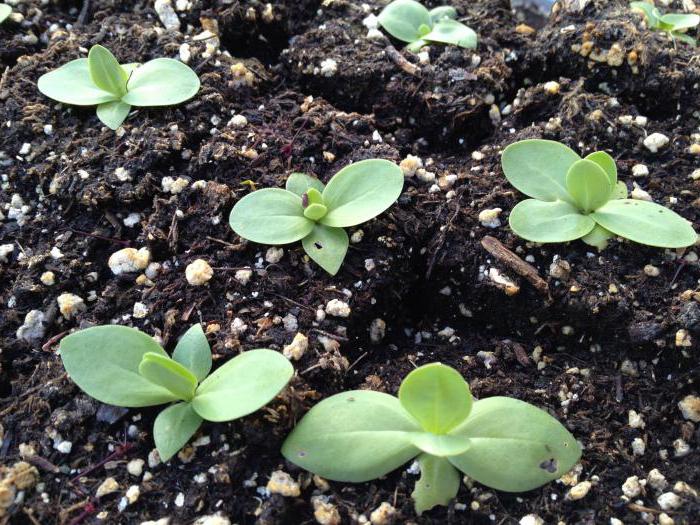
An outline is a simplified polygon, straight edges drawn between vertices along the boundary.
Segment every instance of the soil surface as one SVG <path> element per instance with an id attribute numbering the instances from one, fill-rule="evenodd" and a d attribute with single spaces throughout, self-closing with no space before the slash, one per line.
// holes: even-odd
<path id="1" fill-rule="evenodd" d="M 509 211 L 523 197 L 508 184 L 500 167 L 500 151 L 517 139 L 544 138 L 561 141 L 583 154 L 605 149 L 616 159 L 621 178 L 638 198 L 653 198 L 700 226 L 700 64 L 696 50 L 646 29 L 641 19 L 619 0 L 559 0 L 546 21 L 534 10 L 514 12 L 507 0 L 455 0 L 460 19 L 480 34 L 478 50 L 433 45 L 418 56 L 402 51 L 400 42 L 368 34 L 369 14 L 378 14 L 385 2 L 333 0 L 205 0 L 173 1 L 180 27 L 165 30 L 153 3 L 140 0 L 25 1 L 0 28 L 0 177 L 0 521 L 12 523 L 254 523 L 262 525 L 301 523 L 434 523 L 535 524 L 700 523 L 700 416 L 679 410 L 699 394 L 700 272 L 696 250 L 666 251 L 615 240 L 601 253 L 584 244 L 532 245 L 515 236 L 506 225 Z M 402 377 L 416 366 L 437 360 L 458 368 L 478 398 L 507 394 L 549 410 L 584 446 L 580 464 L 563 479 L 526 494 L 500 493 L 466 479 L 454 503 L 416 517 L 410 496 L 418 476 L 410 464 L 380 480 L 363 484 L 327 483 L 285 461 L 278 451 L 287 433 L 315 402 L 346 389 L 365 388 L 396 394 Z M 67 377 L 56 352 L 61 338 L 75 329 L 112 322 L 136 327 L 161 339 L 166 349 L 194 322 L 204 323 L 217 362 L 258 346 L 282 350 L 300 331 L 310 343 L 288 388 L 266 408 L 238 422 L 204 425 L 186 449 L 164 466 L 153 452 L 152 425 L 159 409 L 125 410 L 102 405 L 83 394 Z M 378 218 L 351 230 L 353 241 L 340 273 L 332 278 L 307 259 L 299 243 L 276 249 L 241 240 L 227 225 L 232 204 L 255 188 L 281 186 L 292 171 L 311 172 L 325 181 L 349 162 L 370 158 L 402 159 L 419 156 L 424 170 L 408 174 L 400 201 Z M 202 89 L 194 99 L 177 107 L 134 111 L 116 133 L 100 125 L 93 108 L 66 107 L 42 96 L 35 86 L 40 75 L 86 53 L 97 42 L 111 49 L 121 62 L 142 62 L 162 56 L 184 59 L 201 77 Z M 107 263 L 111 254 L 125 247 L 148 249 L 153 263 L 145 273 L 114 275 Z M 215 269 L 213 277 L 204 287 L 187 284 L 185 266 L 203 258 Z M 325 307 L 334 298 L 350 305 L 348 317 L 334 316 Z M 653 132 L 665 135 L 669 142 L 654 153 L 644 143 Z M 268 482 L 276 470 L 290 476 L 288 492 Z M 693 2 L 672 1 L 666 10 L 694 10 Z M 498 208 L 491 223 L 480 213 Z"/>

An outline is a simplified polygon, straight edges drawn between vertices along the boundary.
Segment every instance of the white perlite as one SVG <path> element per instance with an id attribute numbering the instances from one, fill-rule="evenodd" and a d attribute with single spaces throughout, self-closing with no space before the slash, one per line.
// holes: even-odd
<path id="1" fill-rule="evenodd" d="M 161 181 L 161 187 L 164 192 L 173 194 L 173 195 L 181 193 L 189 184 L 188 180 L 182 177 L 174 178 L 169 176 L 165 176 Z"/>
<path id="2" fill-rule="evenodd" d="M 688 395 L 681 400 L 678 404 L 678 406 L 682 414 L 685 419 L 696 423 L 700 422 L 700 397 L 693 395 Z"/>
<path id="3" fill-rule="evenodd" d="M 501 226 L 501 222 L 499 217 L 502 212 L 502 208 L 495 208 L 491 209 L 487 209 L 483 210 L 479 213 L 478 218 L 479 222 L 484 226 L 490 228 L 497 228 Z"/>
<path id="4" fill-rule="evenodd" d="M 186 278 L 189 284 L 195 286 L 201 286 L 210 280 L 213 276 L 213 270 L 206 260 L 201 259 L 197 259 L 186 267 L 185 272 Z"/>
<path id="5" fill-rule="evenodd" d="M 283 355 L 289 359 L 296 360 L 301 359 L 307 350 L 309 345 L 308 339 L 305 335 L 301 333 L 297 333 L 290 344 L 284 347 L 283 351 Z"/>
<path id="6" fill-rule="evenodd" d="M 270 247 L 267 251 L 265 257 L 266 262 L 271 264 L 275 264 L 279 262 L 282 258 L 284 254 L 284 249 L 279 247 Z"/>
<path id="7" fill-rule="evenodd" d="M 672 492 L 667 492 L 662 494 L 657 498 L 657 502 L 659 506 L 662 510 L 675 510 L 679 508 L 683 505 L 683 500 L 679 496 Z"/>
<path id="8" fill-rule="evenodd" d="M 632 173 L 633 177 L 645 177 L 649 175 L 649 170 L 647 166 L 643 164 L 635 164 L 632 169 Z"/>
<path id="9" fill-rule="evenodd" d="M 652 469 L 647 475 L 647 484 L 657 491 L 661 491 L 665 489 L 667 485 L 667 481 L 665 476 L 657 469 Z"/>
<path id="10" fill-rule="evenodd" d="M 575 501 L 584 498 L 589 492 L 592 487 L 592 483 L 589 481 L 583 481 L 571 488 L 567 494 L 567 499 Z"/>
<path id="11" fill-rule="evenodd" d="M 346 318 L 350 316 L 351 310 L 350 306 L 346 303 L 338 299 L 331 299 L 327 304 L 325 309 L 326 313 L 333 316 Z"/>
<path id="12" fill-rule="evenodd" d="M 45 285 L 47 286 L 51 286 L 55 284 L 55 276 L 54 272 L 50 271 L 46 271 L 48 272 L 43 272 L 40 277 L 40 281 Z"/>
<path id="13" fill-rule="evenodd" d="M 45 333 L 44 320 L 45 322 L 45 316 L 43 312 L 39 310 L 30 310 L 25 316 L 24 323 L 17 329 L 16 334 L 17 338 L 26 342 L 31 343 L 39 341 L 44 337 Z"/>
<path id="14" fill-rule="evenodd" d="M 253 272 L 251 269 L 240 269 L 242 270 L 237 270 L 235 274 L 235 278 L 240 284 L 244 286 L 248 284 L 252 278 Z"/>
<path id="15" fill-rule="evenodd" d="M 642 491 L 642 487 L 637 476 L 631 476 L 626 479 L 621 488 L 624 495 L 630 499 L 635 498 L 640 495 Z"/>
<path id="16" fill-rule="evenodd" d="M 660 133 L 653 133 L 644 139 L 643 143 L 646 148 L 653 153 L 657 153 L 659 149 L 660 149 L 667 145 L 670 140 L 667 136 Z"/>
<path id="17" fill-rule="evenodd" d="M 395 519 L 396 515 L 396 509 L 390 503 L 386 502 L 382 502 L 370 515 L 370 523 L 373 525 L 389 525 L 393 523 Z"/>
<path id="18" fill-rule="evenodd" d="M 144 303 L 140 302 L 135 302 L 133 306 L 133 314 L 132 314 L 134 318 L 141 319 L 146 317 L 148 313 L 148 307 Z"/>
<path id="19" fill-rule="evenodd" d="M 14 249 L 14 245 L 10 243 L 6 244 L 0 245 L 0 262 L 4 263 L 8 262 L 8 256 L 13 253 Z"/>
<path id="20" fill-rule="evenodd" d="M 79 313 L 86 310 L 86 306 L 83 299 L 81 297 L 71 293 L 64 293 L 58 296 L 57 301 L 60 312 L 65 319 L 70 319 Z"/>
<path id="21" fill-rule="evenodd" d="M 143 270 L 148 266 L 150 259 L 150 251 L 146 248 L 142 248 L 138 250 L 131 248 L 124 248 L 112 254 L 108 261 L 108 265 L 114 275 L 119 275 L 123 273 L 131 273 Z"/>
<path id="22" fill-rule="evenodd" d="M 300 485 L 287 473 L 281 470 L 277 470 L 272 473 L 266 487 L 271 494 L 279 494 L 286 497 L 298 497 L 301 493 Z"/>
<path id="23" fill-rule="evenodd" d="M 377 344 L 382 341 L 385 336 L 386 332 L 386 322 L 380 318 L 376 318 L 371 322 L 369 330 L 370 335 L 370 339 L 373 343 Z"/>
<path id="24" fill-rule="evenodd" d="M 154 4 L 154 8 L 161 22 L 166 29 L 170 31 L 178 31 L 180 28 L 180 21 L 172 5 L 171 0 L 156 0 Z"/>
<path id="25" fill-rule="evenodd" d="M 529 514 L 522 517 L 519 521 L 519 525 L 544 525 L 544 520 L 536 514 Z"/>
<path id="26" fill-rule="evenodd" d="M 320 65 L 320 72 L 322 76 L 328 77 L 332 77 L 337 73 L 338 67 L 337 61 L 331 58 L 327 58 L 322 61 Z"/>
<path id="27" fill-rule="evenodd" d="M 98 499 L 108 494 L 113 493 L 119 490 L 119 485 L 113 477 L 108 477 L 100 484 L 96 491 L 96 496 Z"/>
<path id="28" fill-rule="evenodd" d="M 423 163 L 421 158 L 410 154 L 400 162 L 399 166 L 402 170 L 406 178 L 409 178 L 413 177 L 418 169 L 423 167 Z"/>
<path id="29" fill-rule="evenodd" d="M 228 126 L 237 129 L 241 129 L 247 126 L 248 122 L 247 118 L 243 115 L 237 114 L 232 117 L 228 122 Z"/>

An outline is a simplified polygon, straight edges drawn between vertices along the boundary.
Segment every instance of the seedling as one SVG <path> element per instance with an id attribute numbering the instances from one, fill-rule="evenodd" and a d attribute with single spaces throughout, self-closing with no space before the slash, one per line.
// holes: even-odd
<path id="1" fill-rule="evenodd" d="M 473 401 L 468 385 L 454 368 L 438 363 L 418 367 L 404 378 L 397 398 L 387 394 L 365 390 L 348 391 L 323 400 L 307 413 L 285 441 L 281 452 L 288 460 L 327 479 L 346 482 L 365 482 L 385 475 L 417 457 L 422 473 L 412 494 L 418 514 L 437 505 L 447 505 L 457 494 L 460 484 L 460 471 L 481 483 L 495 489 L 511 492 L 528 491 L 560 477 L 572 468 L 581 455 L 580 447 L 572 435 L 552 416 L 528 403 L 505 397 L 495 397 Z"/>
<path id="2" fill-rule="evenodd" d="M 4 22 L 9 16 L 11 14 L 12 10 L 11 6 L 10 6 L 6 4 L 0 4 L 0 24 Z"/>
<path id="3" fill-rule="evenodd" d="M 653 5 L 642 1 L 637 1 L 630 4 L 631 8 L 635 11 L 642 13 L 645 17 L 649 29 L 667 32 L 672 39 L 677 39 L 691 45 L 696 46 L 697 44 L 696 40 L 685 33 L 690 28 L 697 27 L 700 23 L 700 16 L 696 14 L 672 13 L 663 14 L 660 10 Z"/>
<path id="4" fill-rule="evenodd" d="M 239 236 L 257 243 L 277 245 L 291 243 L 301 240 L 305 252 L 329 274 L 336 275 L 348 250 L 348 236 L 343 228 L 360 224 L 374 218 L 392 205 L 398 198 L 402 190 L 404 178 L 402 170 L 395 164 L 387 160 L 369 159 L 350 164 L 336 173 L 326 185 L 314 177 L 301 173 L 292 173 L 286 183 L 286 189 L 272 188 L 262 189 L 249 194 L 236 203 L 230 214 L 230 226 Z"/>
<path id="5" fill-rule="evenodd" d="M 429 43 L 434 42 L 455 45 L 466 48 L 477 48 L 477 34 L 470 28 L 456 20 L 457 12 L 452 6 L 442 6 L 429 10 L 415 0 L 394 0 L 383 9 L 378 18 L 379 23 L 389 34 L 397 39 L 408 43 L 407 49 L 416 52 Z"/>
<path id="6" fill-rule="evenodd" d="M 95 45 L 89 50 L 88 58 L 74 60 L 40 77 L 38 83 L 38 88 L 44 95 L 63 103 L 81 106 L 97 106 L 97 117 L 109 128 L 116 130 L 126 118 L 132 106 L 143 107 L 167 106 L 177 104 L 192 98 L 200 89 L 200 82 L 195 72 L 183 63 L 173 59 L 158 58 L 143 64 L 133 63 L 120 65 L 112 53 L 101 45 Z"/>
<path id="7" fill-rule="evenodd" d="M 527 240 L 542 243 L 566 242 L 579 239 L 601 250 L 605 248 L 609 239 L 616 235 L 641 244 L 665 248 L 679 248 L 694 245 L 698 236 L 689 222 L 674 212 L 658 204 L 640 200 L 627 199 L 627 189 L 623 182 L 618 182 L 615 161 L 608 153 L 600 151 L 592 153 L 583 159 L 568 147 L 557 142 L 545 140 L 525 140 L 509 145 L 502 154 L 502 167 L 506 177 L 514 187 L 531 198 L 516 204 L 510 215 L 509 222 L 514 233 Z"/>
<path id="8" fill-rule="evenodd" d="M 293 367 L 281 353 L 266 349 L 251 350 L 238 355 L 210 374 L 212 360 L 210 348 L 201 326 L 197 324 L 191 327 L 178 342 L 171 358 L 153 338 L 134 328 L 115 325 L 98 326 L 79 331 L 63 339 L 60 345 L 60 353 L 66 370 L 73 381 L 87 394 L 104 403 L 125 407 L 144 407 L 176 402 L 162 411 L 155 420 L 153 432 L 156 447 L 163 461 L 167 461 L 183 447 L 200 426 L 203 420 L 218 422 L 236 419 L 254 412 L 272 400 L 285 386 L 293 374 Z"/>

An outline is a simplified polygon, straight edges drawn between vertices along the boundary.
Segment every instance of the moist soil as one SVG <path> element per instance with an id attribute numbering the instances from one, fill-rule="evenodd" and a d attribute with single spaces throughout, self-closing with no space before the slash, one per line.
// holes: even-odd
<path id="1" fill-rule="evenodd" d="M 516 237 L 507 226 L 507 214 L 522 197 L 507 183 L 500 167 L 500 152 L 510 143 L 531 137 L 559 140 L 583 154 L 602 149 L 615 156 L 622 181 L 699 225 L 700 149 L 698 87 L 700 68 L 696 50 L 649 31 L 622 1 L 559 0 L 548 19 L 512 11 L 507 0 L 458 0 L 452 4 L 480 37 L 478 50 L 432 46 L 419 56 L 402 52 L 400 42 L 368 37 L 363 19 L 382 10 L 381 1 L 180 1 L 180 29 L 165 30 L 151 2 L 106 0 L 76 2 L 28 0 L 15 8 L 25 19 L 1 25 L 0 244 L 13 247 L 0 265 L 0 464 L 9 467 L 22 460 L 30 464 L 30 481 L 1 503 L 0 521 L 15 523 L 138 523 L 166 518 L 172 523 L 309 523 L 364 523 L 383 501 L 393 505 L 395 523 L 516 523 L 530 513 L 549 523 L 665 523 L 700 524 L 700 430 L 678 410 L 679 400 L 698 393 L 700 318 L 700 270 L 695 250 L 666 251 L 615 240 L 601 253 L 582 243 L 534 245 Z M 466 479 L 454 503 L 416 516 L 410 497 L 417 476 L 410 464 L 379 480 L 363 484 L 325 483 L 285 461 L 278 451 L 286 435 L 314 402 L 347 389 L 366 388 L 395 394 L 406 372 L 433 360 L 457 367 L 478 399 L 502 394 L 535 403 L 557 417 L 583 444 L 581 463 L 562 479 L 525 494 L 500 493 Z M 74 329 L 112 322 L 136 327 L 161 338 L 166 349 L 194 322 L 203 322 L 218 363 L 256 346 L 282 350 L 299 331 L 309 337 L 309 350 L 297 361 L 291 386 L 267 407 L 241 421 L 204 425 L 181 454 L 166 465 L 153 460 L 152 423 L 159 409 L 124 410 L 102 405 L 80 392 L 64 373 L 57 351 L 60 339 Z M 299 244 L 284 246 L 283 255 L 237 237 L 226 224 L 231 206 L 253 188 L 281 186 L 292 171 L 312 173 L 325 181 L 347 163 L 367 158 L 403 159 L 409 154 L 420 157 L 427 172 L 408 177 L 400 201 L 378 218 L 351 230 L 354 240 L 339 274 L 331 278 L 306 258 Z M 174 108 L 136 110 L 116 133 L 100 125 L 92 108 L 66 107 L 43 97 L 35 87 L 38 77 L 99 43 L 109 47 L 122 63 L 187 55 L 203 86 L 196 98 Z M 125 247 L 147 248 L 160 267 L 156 275 L 113 274 L 107 264 L 110 254 Z M 189 285 L 183 269 L 195 259 L 206 259 L 215 271 L 205 286 Z M 644 481 L 653 468 L 665 475 L 667 486 L 648 482 L 637 496 L 625 497 L 621 485 L 632 475 Z M 286 471 L 300 487 L 299 495 L 285 496 L 266 487 L 272 472 Z M 16 333 L 33 309 L 44 314 L 38 330 L 21 338 Z M 69 292 L 85 303 L 64 316 L 56 297 Z M 348 317 L 335 317 L 323 309 L 334 298 L 351 307 Z M 657 496 L 675 490 L 682 502 L 676 509 L 661 509 Z M 669 143 L 653 153 L 643 143 L 653 132 L 667 136 Z M 190 183 L 179 193 L 168 192 L 167 176 Z M 110 476 L 117 489 L 97 499 L 96 490 Z M 130 474 L 125 465 L 138 458 L 146 462 L 140 475 Z M 496 222 L 484 225 L 481 211 L 500 208 Z M 568 490 L 589 481 L 589 492 L 577 500 Z M 131 502 L 124 495 L 136 484 L 141 494 Z M 631 424 L 630 410 L 642 415 L 644 425 Z M 248 123 L 237 128 L 231 116 L 244 115 Z M 681 11 L 688 2 L 671 2 L 669 9 Z M 240 269 L 253 270 L 249 281 L 240 277 Z M 135 316 L 135 302 L 146 307 Z"/>

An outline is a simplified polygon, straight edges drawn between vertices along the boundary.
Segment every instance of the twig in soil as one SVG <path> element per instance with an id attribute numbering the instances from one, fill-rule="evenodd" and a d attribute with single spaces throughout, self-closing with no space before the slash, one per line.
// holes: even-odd
<path id="1" fill-rule="evenodd" d="M 417 66 L 408 61 L 393 45 L 388 45 L 385 50 L 388 57 L 401 69 L 408 74 L 418 77 L 421 75 L 421 69 Z"/>
<path id="2" fill-rule="evenodd" d="M 619 374 L 615 376 L 615 400 L 619 403 L 623 402 L 624 394 L 622 383 L 622 380 L 621 375 L 619 375 Z"/>
<path id="3" fill-rule="evenodd" d="M 208 236 L 206 238 L 211 241 L 219 243 L 224 245 L 230 247 L 235 250 L 238 251 L 242 250 L 243 246 L 243 243 L 235 244 L 222 240 Z"/>
<path id="4" fill-rule="evenodd" d="M 676 272 L 675 272 L 671 282 L 669 286 L 670 291 L 673 287 L 681 271 L 682 271 L 686 264 L 686 260 L 682 259 L 678 268 Z"/>
<path id="5" fill-rule="evenodd" d="M 266 293 L 274 296 L 284 300 L 299 307 L 313 312 L 315 309 L 306 305 L 304 305 L 286 297 L 276 293 L 272 292 L 264 292 Z"/>
<path id="6" fill-rule="evenodd" d="M 345 337 L 333 334 L 330 333 L 316 328 L 314 328 L 310 330 L 310 331 L 327 337 L 331 339 L 333 339 L 337 341 L 345 342 L 349 341 L 349 339 Z"/>
<path id="7" fill-rule="evenodd" d="M 70 330 L 66 330 L 52 337 L 43 345 L 42 346 L 42 350 L 44 351 L 48 351 L 50 347 L 51 346 L 62 339 L 64 336 L 70 332 Z"/>
<path id="8" fill-rule="evenodd" d="M 131 244 L 130 241 L 121 240 L 112 238 L 83 231 L 68 227 L 67 230 L 71 231 L 75 233 L 102 240 L 103 240 L 120 244 L 127 246 Z"/>
<path id="9" fill-rule="evenodd" d="M 358 363 L 365 357 L 368 355 L 368 352 L 365 352 L 360 356 L 354 361 L 353 361 L 345 372 L 346 374 Z"/>
<path id="10" fill-rule="evenodd" d="M 125 442 L 125 443 L 118 445 L 113 452 L 97 463 L 87 468 L 72 478 L 69 482 L 73 484 L 83 477 L 93 472 L 107 463 L 126 454 L 131 449 L 134 447 L 134 443 Z"/>
<path id="11" fill-rule="evenodd" d="M 36 455 L 32 455 L 25 458 L 27 462 L 48 472 L 55 473 L 53 474 L 60 472 L 60 468 L 48 460 L 40 456 Z"/>
<path id="12" fill-rule="evenodd" d="M 549 290 L 546 282 L 539 275 L 536 269 L 513 252 L 507 248 L 499 241 L 495 238 L 490 236 L 485 236 L 481 241 L 482 246 L 492 255 L 498 260 L 527 280 L 533 285 L 538 292 L 547 295 Z"/>
<path id="13" fill-rule="evenodd" d="M 207 58 L 199 64 L 194 68 L 194 71 L 198 73 L 200 69 L 213 60 L 213 59 L 218 56 L 215 54 L 213 54 Z M 200 41 L 205 41 L 209 39 L 204 39 Z M 215 37 L 211 37 L 209 38 L 213 38 Z"/>
<path id="14" fill-rule="evenodd" d="M 90 0 L 83 0 L 83 4 L 76 23 L 77 26 L 84 25 L 87 21 L 89 13 L 90 7 Z"/>

